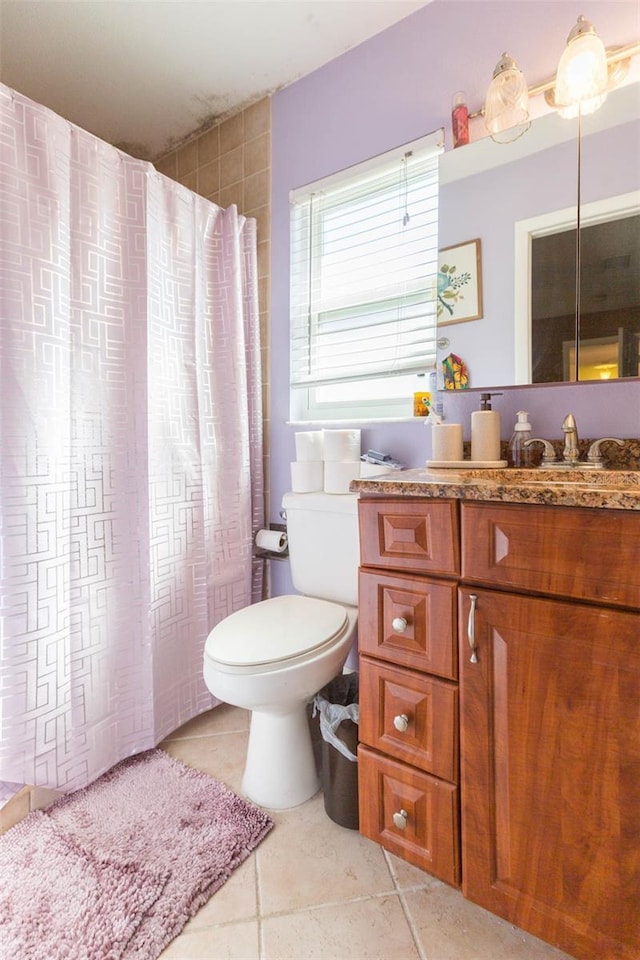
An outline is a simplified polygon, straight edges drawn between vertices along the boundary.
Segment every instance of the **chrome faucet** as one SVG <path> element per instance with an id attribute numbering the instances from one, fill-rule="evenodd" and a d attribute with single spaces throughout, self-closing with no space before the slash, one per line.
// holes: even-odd
<path id="1" fill-rule="evenodd" d="M 587 456 L 587 462 L 584 466 L 589 466 L 596 469 L 602 469 L 605 465 L 603 457 L 600 450 L 601 444 L 605 443 L 612 442 L 621 447 L 624 445 L 622 440 L 615 438 L 603 438 L 593 442 L 590 447 Z"/>
<path id="2" fill-rule="evenodd" d="M 612 442 L 622 447 L 624 442 L 617 438 L 606 437 L 595 441 L 590 445 L 587 455 L 586 461 L 579 461 L 579 443 L 576 423 L 574 415 L 570 413 L 565 416 L 562 425 L 562 429 L 564 436 L 563 459 L 558 461 L 554 446 L 550 441 L 540 438 L 535 438 L 525 441 L 526 446 L 535 443 L 543 443 L 544 450 L 541 467 L 554 469 L 572 467 L 583 469 L 604 469 L 605 463 L 601 451 L 601 445 L 608 442 Z"/>
<path id="3" fill-rule="evenodd" d="M 562 429 L 564 437 L 563 460 L 567 463 L 573 465 L 579 460 L 579 456 L 578 435 L 576 423 L 573 414 L 569 413 L 565 417 L 562 423 Z"/>

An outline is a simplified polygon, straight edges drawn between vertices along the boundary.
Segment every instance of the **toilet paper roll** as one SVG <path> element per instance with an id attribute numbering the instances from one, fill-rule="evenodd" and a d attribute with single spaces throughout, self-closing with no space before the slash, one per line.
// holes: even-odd
<path id="1" fill-rule="evenodd" d="M 324 430 L 324 461 L 345 462 L 359 461 L 361 453 L 361 431 L 357 429 L 346 429 L 342 430 Z"/>
<path id="2" fill-rule="evenodd" d="M 257 548 L 274 553 L 282 553 L 286 552 L 288 544 L 288 540 L 286 532 L 276 530 L 260 529 L 255 536 L 255 544 Z"/>
<path id="3" fill-rule="evenodd" d="M 323 430 L 315 430 L 317 431 L 297 432 L 295 437 L 296 461 L 319 461 L 323 459 Z"/>
<path id="4" fill-rule="evenodd" d="M 432 461 L 445 462 L 459 461 L 463 460 L 463 430 L 461 424 L 441 424 L 432 425 Z"/>
<path id="5" fill-rule="evenodd" d="M 324 462 L 321 460 L 317 461 L 297 461 L 291 462 L 291 484 L 292 492 L 302 493 L 306 493 L 322 491 L 324 486 Z"/>
<path id="6" fill-rule="evenodd" d="M 324 491 L 328 493 L 337 494 L 342 494 L 349 493 L 349 486 L 351 481 L 360 477 L 360 469 L 361 465 L 359 461 L 332 461 L 324 463 Z"/>

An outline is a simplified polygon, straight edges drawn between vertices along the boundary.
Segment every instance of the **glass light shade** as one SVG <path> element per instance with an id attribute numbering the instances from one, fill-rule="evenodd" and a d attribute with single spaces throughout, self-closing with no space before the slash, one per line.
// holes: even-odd
<path id="1" fill-rule="evenodd" d="M 558 65 L 555 86 L 555 102 L 562 116 L 576 115 L 579 109 L 582 114 L 595 111 L 606 99 L 608 84 L 607 60 L 605 48 L 590 22 L 582 15 L 570 35 Z"/>
<path id="2" fill-rule="evenodd" d="M 503 53 L 502 57 L 496 67 L 486 95 L 484 111 L 484 118 L 487 129 L 495 141 L 505 143 L 515 140 L 525 132 L 530 125 L 528 106 L 528 88 L 523 74 L 515 62 L 507 53 Z"/>
<path id="3" fill-rule="evenodd" d="M 571 104 L 567 106 L 561 106 L 557 107 L 558 114 L 564 119 L 571 119 L 576 117 L 580 111 L 582 116 L 595 112 L 603 104 L 606 99 L 607 94 L 605 93 L 596 97 Z"/>

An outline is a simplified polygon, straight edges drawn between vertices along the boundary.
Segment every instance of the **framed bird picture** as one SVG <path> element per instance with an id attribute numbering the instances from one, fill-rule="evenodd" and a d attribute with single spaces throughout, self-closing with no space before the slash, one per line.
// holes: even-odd
<path id="1" fill-rule="evenodd" d="M 481 240 L 474 239 L 464 243 L 444 248 L 439 251 L 437 286 L 437 320 L 438 326 L 481 319 L 483 315 L 482 288 Z"/>

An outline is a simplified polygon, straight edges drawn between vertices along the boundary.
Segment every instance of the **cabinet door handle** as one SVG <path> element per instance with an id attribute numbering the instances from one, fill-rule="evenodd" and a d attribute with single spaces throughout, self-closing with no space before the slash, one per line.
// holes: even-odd
<path id="1" fill-rule="evenodd" d="M 475 613 L 477 601 L 477 595 L 471 594 L 469 595 L 470 603 L 470 607 L 468 621 L 467 632 L 468 640 L 471 650 L 470 663 L 478 663 L 478 658 L 476 650 L 475 627 Z"/>
<path id="2" fill-rule="evenodd" d="M 405 732 L 408 728 L 409 724 L 409 720 L 408 715 L 402 714 L 394 717 L 393 724 L 396 730 L 400 732 Z"/>
<path id="3" fill-rule="evenodd" d="M 395 633 L 402 633 L 406 630 L 408 623 L 406 619 L 402 617 L 395 617 L 392 622 L 392 628 Z"/>
<path id="4" fill-rule="evenodd" d="M 402 808 L 399 812 L 394 812 L 392 819 L 395 826 L 399 829 L 405 829 L 407 824 L 408 816 L 407 812 Z"/>

